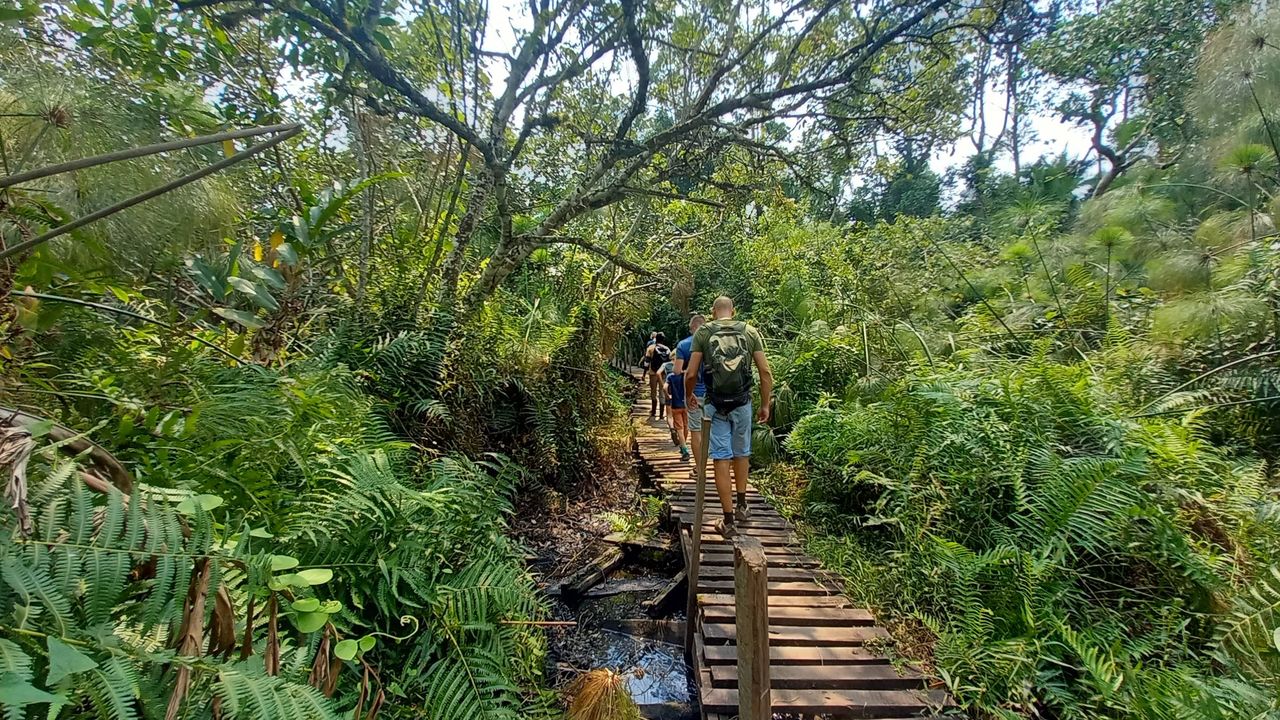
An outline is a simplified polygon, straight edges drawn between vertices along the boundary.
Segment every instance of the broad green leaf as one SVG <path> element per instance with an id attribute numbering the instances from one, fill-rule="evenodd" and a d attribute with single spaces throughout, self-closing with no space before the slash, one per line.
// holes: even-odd
<path id="1" fill-rule="evenodd" d="M 296 574 L 301 581 L 308 585 L 319 585 L 329 582 L 333 576 L 333 570 L 326 568 L 312 568 L 300 571 Z"/>
<path id="2" fill-rule="evenodd" d="M 292 219 L 292 228 L 294 232 L 295 239 L 304 247 L 308 246 L 310 242 L 309 231 L 307 224 L 302 217 L 294 215 Z"/>
<path id="3" fill-rule="evenodd" d="M 270 560 L 271 566 L 271 571 L 276 572 L 291 569 L 298 566 L 299 562 L 295 557 L 284 555 L 272 555 Z"/>
<path id="4" fill-rule="evenodd" d="M 51 636 L 47 640 L 49 669 L 46 679 L 46 685 L 53 686 L 69 675 L 87 671 L 97 667 L 97 662 L 74 648 Z"/>
<path id="5" fill-rule="evenodd" d="M 195 514 L 197 506 L 207 512 L 221 506 L 224 502 L 222 498 L 218 496 L 209 494 L 199 494 L 183 500 L 177 506 L 178 512 L 189 515 Z"/>
<path id="6" fill-rule="evenodd" d="M 39 689 L 12 673 L 6 673 L 0 676 L 0 706 L 20 707 L 37 703 L 57 703 L 63 700 L 61 696 L 54 695 Z"/>
<path id="7" fill-rule="evenodd" d="M 35 17 L 39 15 L 41 8 L 37 5 L 21 5 L 14 7 L 0 7 L 0 23 L 11 22 Z"/>
<path id="8" fill-rule="evenodd" d="M 256 264 L 248 264 L 243 266 L 253 275 L 269 287 L 276 290 L 283 290 L 286 286 L 285 280 L 278 271 L 268 267 Z"/>
<path id="9" fill-rule="evenodd" d="M 48 434 L 55 424 L 53 420 L 43 419 L 31 423 L 25 426 L 33 438 L 39 438 Z"/>
<path id="10" fill-rule="evenodd" d="M 225 273 L 211 266 L 199 255 L 195 255 L 186 259 L 186 264 L 189 273 L 198 284 L 212 295 L 216 300 L 222 300 L 226 295 L 226 282 Z"/>
<path id="11" fill-rule="evenodd" d="M 1273 645 L 1276 650 L 1280 652 L 1280 627 L 1275 629 L 1273 636 Z"/>
<path id="12" fill-rule="evenodd" d="M 330 616 L 325 613 L 311 612 L 309 613 L 300 613 L 294 619 L 295 624 L 301 632 L 308 633 L 316 631 L 322 628 L 328 621 Z"/>
<path id="13" fill-rule="evenodd" d="M 249 329 L 259 329 L 263 327 L 263 323 L 251 313 L 244 311 L 222 307 L 217 307 L 212 309 L 214 313 L 226 319 L 234 321 Z"/>
<path id="14" fill-rule="evenodd" d="M 266 288 L 259 284 L 242 277 L 232 277 L 227 279 L 233 288 L 249 297 L 255 304 L 264 309 L 274 311 L 279 309 L 278 303 Z"/>
<path id="15" fill-rule="evenodd" d="M 358 644 L 361 652 L 369 652 L 376 644 L 376 637 L 372 635 L 367 635 L 359 639 Z"/>
<path id="16" fill-rule="evenodd" d="M 299 263 L 299 258 L 293 246 L 289 243 L 282 243 L 274 249 L 279 260 L 289 267 L 296 267 Z"/>
<path id="17" fill-rule="evenodd" d="M 334 649 L 334 654 L 340 659 L 348 661 L 354 659 L 357 653 L 358 647 L 357 641 L 350 639 L 346 639 L 337 643 Z"/>
<path id="18" fill-rule="evenodd" d="M 320 610 L 320 601 L 315 598 L 304 598 L 294 601 L 291 605 L 293 610 L 304 613 L 311 613 Z"/>
<path id="19" fill-rule="evenodd" d="M 336 614 L 342 610 L 342 602 L 335 600 L 328 600 L 320 604 L 319 611 L 329 614 Z"/>
<path id="20" fill-rule="evenodd" d="M 252 528 L 249 533 L 250 537 L 269 539 L 275 536 L 264 527 L 262 528 Z M 272 556 L 275 557 L 288 557 L 286 556 Z M 289 568 L 281 568 L 285 570 Z M 296 560 L 294 560 L 296 566 Z"/>

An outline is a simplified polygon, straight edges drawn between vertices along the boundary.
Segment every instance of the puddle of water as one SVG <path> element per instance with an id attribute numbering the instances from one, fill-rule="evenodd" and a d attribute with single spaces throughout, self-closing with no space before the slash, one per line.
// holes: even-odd
<path id="1" fill-rule="evenodd" d="M 611 596 L 584 599 L 574 612 L 579 625 L 553 642 L 553 653 L 571 666 L 584 669 L 610 668 L 625 678 L 629 692 L 646 717 L 655 720 L 693 720 L 699 717 L 690 672 L 683 658 L 682 622 L 644 618 L 643 602 L 656 594 L 655 589 L 647 592 L 626 592 Z M 633 568 L 624 568 L 610 575 L 612 581 L 623 580 L 667 579 L 661 576 Z"/>
<path id="2" fill-rule="evenodd" d="M 629 690 L 637 705 L 686 704 L 690 703 L 689 684 L 689 671 L 683 659 L 683 649 L 679 646 L 650 640 L 603 629 L 600 633 L 602 643 L 597 649 L 594 666 L 615 668 L 626 677 Z"/>

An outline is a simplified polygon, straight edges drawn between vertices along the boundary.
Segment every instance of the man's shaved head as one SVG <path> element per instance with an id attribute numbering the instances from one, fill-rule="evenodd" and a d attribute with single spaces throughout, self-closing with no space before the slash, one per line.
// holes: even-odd
<path id="1" fill-rule="evenodd" d="M 712 307 L 712 316 L 716 319 L 724 319 L 732 316 L 734 311 L 734 302 L 730 297 L 722 295 L 716 298 Z"/>
<path id="2" fill-rule="evenodd" d="M 689 325 L 690 332 L 696 332 L 699 327 L 705 323 L 705 316 L 699 313 L 694 315 L 690 318 Z"/>

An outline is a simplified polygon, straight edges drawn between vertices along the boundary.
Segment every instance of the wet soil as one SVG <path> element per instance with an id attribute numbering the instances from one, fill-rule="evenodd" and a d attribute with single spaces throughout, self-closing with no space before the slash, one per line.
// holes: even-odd
<path id="1" fill-rule="evenodd" d="M 588 594 L 579 602 L 569 604 L 559 597 L 559 583 L 611 546 L 603 539 L 615 530 L 609 513 L 633 513 L 640 507 L 639 480 L 629 445 L 612 461 L 613 471 L 598 476 L 596 485 L 570 498 L 553 492 L 529 493 L 518 501 L 511 533 L 525 548 L 527 563 L 547 597 L 551 620 L 574 621 L 576 625 L 547 627 L 549 650 L 548 678 L 561 689 L 582 673 L 597 668 L 609 668 L 625 677 L 632 695 L 646 717 L 667 720 L 690 720 L 699 717 L 691 675 L 683 657 L 683 617 L 647 618 L 647 603 L 661 592 L 680 568 L 671 562 L 648 562 L 642 553 L 609 574 L 595 590 L 603 596 Z"/>

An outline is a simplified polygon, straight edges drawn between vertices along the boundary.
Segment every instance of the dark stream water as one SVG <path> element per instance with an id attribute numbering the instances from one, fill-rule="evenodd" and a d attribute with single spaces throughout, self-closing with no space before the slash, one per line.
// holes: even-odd
<path id="1" fill-rule="evenodd" d="M 677 618 L 650 619 L 645 615 L 644 602 L 658 594 L 670 576 L 643 567 L 631 566 L 616 571 L 597 590 L 608 590 L 611 584 L 627 581 L 629 586 L 644 585 L 651 588 L 583 599 L 576 607 L 562 606 L 562 610 L 577 620 L 578 625 L 560 634 L 552 643 L 553 661 L 577 670 L 611 668 L 625 678 L 632 697 L 646 717 L 665 720 L 692 720 L 699 717 L 691 672 L 683 657 L 683 619 Z"/>

